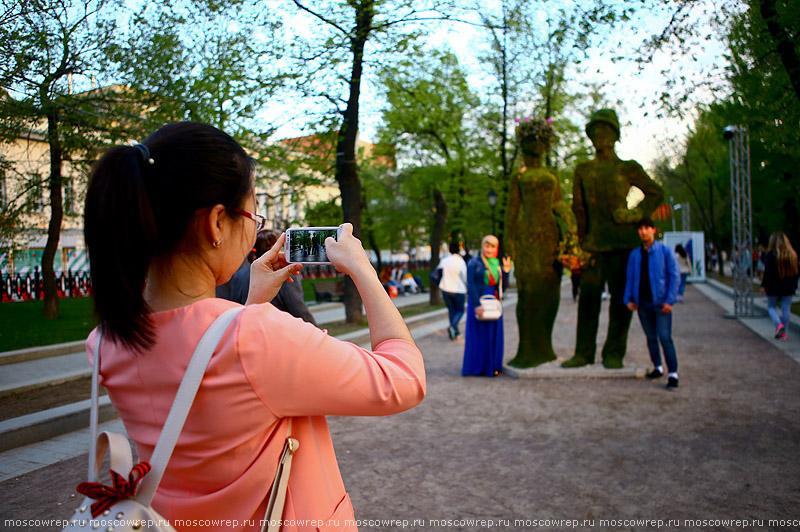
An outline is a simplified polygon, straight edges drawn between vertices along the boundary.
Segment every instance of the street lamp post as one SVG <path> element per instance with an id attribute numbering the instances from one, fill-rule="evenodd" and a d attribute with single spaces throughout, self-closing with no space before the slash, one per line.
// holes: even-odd
<path id="1" fill-rule="evenodd" d="M 491 208 L 492 235 L 496 235 L 495 224 L 495 208 L 497 203 L 498 195 L 492 188 L 487 195 L 488 202 Z"/>

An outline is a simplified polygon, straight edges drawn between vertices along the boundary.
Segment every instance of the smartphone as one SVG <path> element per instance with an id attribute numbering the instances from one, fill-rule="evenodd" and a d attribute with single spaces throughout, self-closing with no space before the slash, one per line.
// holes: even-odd
<path id="1" fill-rule="evenodd" d="M 285 231 L 286 235 L 285 244 L 285 257 L 288 263 L 318 264 L 332 264 L 328 258 L 324 243 L 327 237 L 332 237 L 338 241 L 340 231 L 340 227 L 300 227 L 296 228 L 289 228 Z"/>

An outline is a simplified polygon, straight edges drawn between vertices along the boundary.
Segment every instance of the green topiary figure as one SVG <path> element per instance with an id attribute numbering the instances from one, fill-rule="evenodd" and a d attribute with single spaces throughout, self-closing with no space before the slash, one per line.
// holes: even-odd
<path id="1" fill-rule="evenodd" d="M 575 233 L 577 229 L 573 213 L 563 199 L 559 182 L 553 171 L 542 167 L 542 158 L 555 141 L 556 137 L 550 124 L 543 120 L 523 119 L 517 127 L 516 135 L 525 163 L 510 185 L 506 224 L 508 249 L 514 260 L 518 294 L 518 301 L 516 309 L 519 332 L 519 344 L 516 356 L 508 365 L 521 368 L 532 367 L 556 359 L 552 346 L 551 336 L 560 300 L 560 284 L 561 268 L 557 261 L 560 238 L 570 233 Z"/>
<path id="2" fill-rule="evenodd" d="M 581 278 L 575 353 L 573 357 L 564 363 L 563 367 L 577 367 L 593 363 L 595 359 L 596 341 L 603 288 L 607 281 L 610 295 L 609 321 L 606 341 L 602 351 L 603 365 L 608 368 L 621 368 L 626 351 L 628 331 L 632 315 L 623 302 L 627 262 L 631 250 L 640 245 L 636 224 L 644 216 L 649 216 L 665 197 L 660 186 L 650 178 L 636 161 L 621 161 L 615 153 L 614 146 L 619 139 L 620 129 L 616 113 L 608 108 L 594 112 L 585 129 L 596 150 L 596 159 L 577 165 L 573 182 L 573 208 L 576 218 L 581 247 L 592 255 L 592 264 L 582 273 Z M 632 185 L 644 192 L 644 199 L 633 209 L 627 208 L 627 195 Z"/>

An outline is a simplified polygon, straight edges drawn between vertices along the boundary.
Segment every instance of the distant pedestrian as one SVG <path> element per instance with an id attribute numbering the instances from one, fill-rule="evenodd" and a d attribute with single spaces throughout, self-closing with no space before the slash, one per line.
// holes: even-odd
<path id="1" fill-rule="evenodd" d="M 680 271 L 680 284 L 678 290 L 678 301 L 682 303 L 687 279 L 693 272 L 692 264 L 685 249 L 682 244 L 677 244 L 675 248 L 675 253 L 676 253 Z"/>
<path id="2" fill-rule="evenodd" d="M 656 228 L 650 218 L 643 218 L 638 224 L 638 232 L 643 246 L 632 250 L 628 262 L 624 298 L 624 302 L 629 310 L 638 312 L 639 319 L 646 336 L 649 353 L 654 367 L 646 376 L 649 379 L 660 378 L 664 374 L 659 347 L 660 342 L 669 373 L 666 389 L 677 389 L 679 384 L 677 356 L 672 338 L 672 308 L 676 301 L 680 275 L 678 263 L 670 248 L 655 240 Z"/>
<path id="3" fill-rule="evenodd" d="M 439 284 L 443 299 L 448 310 L 449 320 L 448 333 L 450 340 L 457 340 L 460 336 L 459 324 L 464 314 L 464 308 L 467 291 L 467 265 L 459 253 L 459 244 L 451 241 L 449 248 L 451 255 L 441 260 L 437 268 L 441 268 L 442 272 Z"/>
<path id="4" fill-rule="evenodd" d="M 771 234 L 765 260 L 765 268 L 762 283 L 762 291 L 767 295 L 767 311 L 776 327 L 775 339 L 786 339 L 786 329 L 789 323 L 792 297 L 798 287 L 798 259 L 795 251 L 785 234 L 781 232 Z M 781 300 L 781 315 L 779 316 L 777 310 L 777 300 Z"/>

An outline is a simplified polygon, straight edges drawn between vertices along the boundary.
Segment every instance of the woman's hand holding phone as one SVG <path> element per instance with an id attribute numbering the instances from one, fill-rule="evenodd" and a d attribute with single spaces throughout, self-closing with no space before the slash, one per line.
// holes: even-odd
<path id="1" fill-rule="evenodd" d="M 282 284 L 287 281 L 292 282 L 291 276 L 298 273 L 302 270 L 302 265 L 297 263 L 288 264 L 282 251 L 285 240 L 285 233 L 282 233 L 270 250 L 265 253 L 251 264 L 249 290 L 246 305 L 270 302 L 278 293 Z"/>
<path id="2" fill-rule="evenodd" d="M 336 269 L 338 271 L 354 278 L 360 274 L 367 273 L 371 275 L 376 274 L 363 248 L 361 241 L 353 235 L 353 227 L 351 223 L 345 223 L 340 226 L 338 241 L 332 237 L 328 237 L 324 242 L 327 254 L 329 259 Z"/>
<path id="3" fill-rule="evenodd" d="M 377 275 L 368 258 L 359 239 L 353 236 L 353 229 L 352 224 L 346 223 L 341 226 L 338 241 L 328 237 L 325 242 L 328 258 L 338 271 L 350 275 L 358 290 L 365 308 L 369 326 L 371 342 L 373 349 L 385 340 L 394 339 L 402 339 L 413 343 L 413 339 L 402 317 L 380 282 Z"/>

